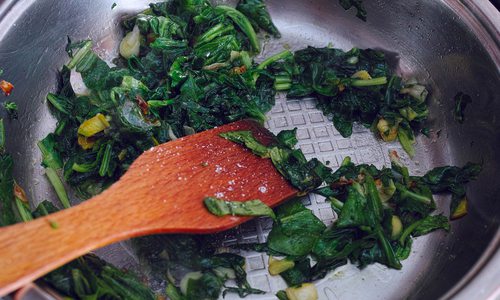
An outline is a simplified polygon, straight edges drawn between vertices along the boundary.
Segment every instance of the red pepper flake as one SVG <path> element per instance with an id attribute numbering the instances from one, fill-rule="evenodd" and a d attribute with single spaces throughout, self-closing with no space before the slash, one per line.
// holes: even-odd
<path id="1" fill-rule="evenodd" d="M 246 72 L 247 70 L 246 66 L 244 65 L 239 67 L 235 67 L 232 69 L 232 73 L 238 75 L 240 75 Z"/>
<path id="2" fill-rule="evenodd" d="M 396 150 L 391 150 L 389 154 L 391 156 L 397 159 L 400 159 L 399 155 Z"/>
<path id="3" fill-rule="evenodd" d="M 149 33 L 146 37 L 146 40 L 147 44 L 153 43 L 157 38 L 158 37 L 157 35 L 153 33 Z"/>
<path id="4" fill-rule="evenodd" d="M 334 189 L 340 188 L 345 186 L 352 185 L 354 181 L 351 179 L 346 179 L 343 175 L 337 182 L 333 182 L 331 185 L 331 188 Z"/>
<path id="5" fill-rule="evenodd" d="M 24 190 L 16 183 L 14 183 L 14 196 L 20 200 L 26 203 L 30 203 L 29 202 L 26 195 Z"/>
<path id="6" fill-rule="evenodd" d="M 9 96 L 11 93 L 14 87 L 11 83 L 4 80 L 0 81 L 0 89 L 4 92 L 5 96 Z"/>
<path id="7" fill-rule="evenodd" d="M 137 103 L 143 114 L 143 115 L 147 115 L 149 111 L 149 107 L 147 102 L 139 95 L 137 95 L 136 98 Z"/>

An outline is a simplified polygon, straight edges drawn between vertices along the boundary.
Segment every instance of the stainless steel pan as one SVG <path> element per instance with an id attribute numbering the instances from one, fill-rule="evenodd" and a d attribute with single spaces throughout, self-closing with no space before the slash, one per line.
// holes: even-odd
<path id="1" fill-rule="evenodd" d="M 432 92 L 430 125 L 437 133 L 429 139 L 419 136 L 416 159 L 408 162 L 414 173 L 421 174 L 432 167 L 444 164 L 461 165 L 468 161 L 484 161 L 484 170 L 478 180 L 469 186 L 470 207 L 468 216 L 453 223 L 450 234 L 439 232 L 417 239 L 410 259 L 404 262 L 402 272 L 375 265 L 360 271 L 353 267 L 346 266 L 317 283 L 321 299 L 432 299 L 440 297 L 462 299 L 492 299 L 500 296 L 500 255 L 499 251 L 500 183 L 499 175 L 500 165 L 500 51 L 500 15 L 487 0 L 366 0 L 369 21 L 364 23 L 341 9 L 336 0 L 269 0 L 268 5 L 272 15 L 283 35 L 281 40 L 265 42 L 265 56 L 287 47 L 298 49 L 308 45 L 324 46 L 330 43 L 339 48 L 366 47 L 381 49 L 389 53 L 393 66 L 405 77 L 414 77 L 427 84 Z M 116 9 L 111 10 L 112 0 L 18 0 L 0 0 L 0 67 L 5 70 L 4 77 L 16 86 L 9 100 L 18 102 L 20 119 L 7 122 L 8 146 L 16 161 L 15 175 L 19 183 L 26 189 L 33 205 L 45 199 L 56 199 L 43 174 L 36 142 L 54 128 L 55 122 L 48 109 L 44 96 L 56 86 L 56 71 L 67 59 L 64 49 L 67 34 L 74 39 L 92 38 L 96 43 L 98 52 L 105 58 L 112 59 L 116 54 L 117 42 L 120 38 L 119 21 L 124 14 L 137 12 L 145 7 L 149 1 L 118 0 Z M 267 126 L 274 131 L 295 127 L 299 128 L 300 145 L 306 154 L 338 164 L 344 156 L 349 155 L 356 161 L 380 165 L 387 164 L 387 150 L 399 147 L 395 144 L 381 144 L 365 129 L 357 127 L 351 139 L 343 139 L 314 106 L 313 100 L 298 101 L 279 98 Z M 125 242 L 102 249 L 97 253 L 117 265 L 133 269 L 149 278 L 153 288 L 160 290 L 164 284 L 162 275 L 151 268 L 155 257 L 137 257 L 136 243 Z M 280 279 L 269 276 L 265 268 L 267 256 L 245 252 L 250 280 L 254 286 L 269 291 L 268 295 L 255 297 L 251 299 L 274 299 L 273 293 L 285 286 Z M 225 244 L 264 240 L 270 224 L 258 219 L 235 230 L 221 234 Z M 452 118 L 453 97 L 459 90 L 470 94 L 474 101 L 466 110 L 467 121 L 461 126 Z M 312 196 L 305 200 L 325 222 L 332 222 L 334 217 L 323 199 Z M 441 198 L 439 210 L 447 213 L 448 199 Z M 152 248 L 161 247 L 161 236 L 159 242 L 150 244 Z"/>

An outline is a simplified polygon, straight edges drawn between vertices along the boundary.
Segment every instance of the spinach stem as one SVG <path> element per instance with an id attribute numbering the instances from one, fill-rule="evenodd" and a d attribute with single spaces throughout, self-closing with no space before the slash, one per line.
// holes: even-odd
<path id="1" fill-rule="evenodd" d="M 112 148 L 111 144 L 107 144 L 106 146 L 102 160 L 99 171 L 99 175 L 102 177 L 104 177 L 107 173 L 109 168 L 111 157 Z"/>
<path id="2" fill-rule="evenodd" d="M 334 197 L 329 197 L 328 199 L 331 203 L 332 207 L 333 207 L 339 210 L 340 211 L 341 211 L 344 205 L 345 204 L 336 198 Z"/>
<path id="3" fill-rule="evenodd" d="M 5 147 L 5 129 L 3 119 L 0 119 L 0 152 L 3 152 Z"/>
<path id="4" fill-rule="evenodd" d="M 272 56 L 268 58 L 262 62 L 257 66 L 257 70 L 264 70 L 268 66 L 273 63 L 278 61 L 289 57 L 293 57 L 293 56 L 292 52 L 288 50 L 285 50 Z M 261 73 L 257 72 L 256 71 L 253 75 L 253 82 L 255 86 L 255 84 Z M 289 88 L 283 89 L 281 90 L 287 90 L 291 87 L 291 83 Z"/>
<path id="5" fill-rule="evenodd" d="M 84 43 L 84 44 L 76 53 L 67 65 L 68 69 L 72 69 L 81 61 L 84 56 L 90 52 L 92 47 L 92 42 L 90 41 L 88 41 Z"/>
<path id="6" fill-rule="evenodd" d="M 285 50 L 272 56 L 268 58 L 262 62 L 258 65 L 257 69 L 262 70 L 264 69 L 271 64 L 282 59 L 288 58 L 293 56 L 292 52 L 288 50 Z"/>
<path id="7" fill-rule="evenodd" d="M 356 79 L 351 81 L 351 85 L 355 87 L 366 87 L 370 86 L 383 85 L 387 83 L 387 77 L 377 77 L 379 78 L 367 79 L 368 80 Z"/>
<path id="8" fill-rule="evenodd" d="M 29 205 L 22 203 L 24 202 L 17 197 L 15 197 L 15 201 L 16 207 L 20 217 L 23 222 L 27 222 L 34 219 L 33 218 L 29 207 Z"/>
<path id="9" fill-rule="evenodd" d="M 408 227 L 407 226 L 401 235 L 398 241 L 399 241 L 400 245 L 404 246 L 406 239 L 413 231 L 416 227 L 417 227 L 422 223 L 423 219 L 410 224 Z"/>
<path id="10" fill-rule="evenodd" d="M 68 196 L 66 192 L 63 184 L 56 171 L 52 168 L 49 167 L 45 169 L 46 173 L 46 174 L 56 193 L 60 201 L 64 208 L 68 208 L 71 206 L 69 200 Z"/>
<path id="11" fill-rule="evenodd" d="M 379 226 L 378 226 L 375 231 L 376 235 L 385 254 L 389 266 L 396 269 L 401 269 L 402 267 L 401 263 L 399 261 L 396 257 L 392 248 L 392 247 L 387 239 L 384 234 L 381 227 Z"/>
<path id="12" fill-rule="evenodd" d="M 274 87 L 276 91 L 286 91 L 290 89 L 292 85 L 290 84 L 292 83 L 275 83 Z"/>

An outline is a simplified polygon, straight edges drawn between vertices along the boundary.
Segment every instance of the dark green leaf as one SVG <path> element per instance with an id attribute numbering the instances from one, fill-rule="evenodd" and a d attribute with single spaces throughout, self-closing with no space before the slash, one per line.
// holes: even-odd
<path id="1" fill-rule="evenodd" d="M 239 11 L 231 7 L 223 5 L 220 5 L 215 8 L 217 11 L 226 15 L 234 22 L 247 37 L 253 49 L 256 53 L 260 52 L 260 44 L 258 40 L 257 36 L 250 22 L 246 16 Z"/>
<path id="2" fill-rule="evenodd" d="M 280 291 L 276 294 L 276 297 L 280 300 L 289 300 L 289 298 L 287 296 L 285 291 L 282 290 Z"/>
<path id="3" fill-rule="evenodd" d="M 8 114 L 8 116 L 12 119 L 17 119 L 18 115 L 18 108 L 16 102 L 6 101 L 3 105 Z"/>
<path id="4" fill-rule="evenodd" d="M 43 278 L 43 281 L 63 295 L 69 297 L 83 298 L 112 299 L 155 299 L 153 293 L 138 280 L 133 274 L 124 272 L 112 266 L 93 255 L 89 254 L 82 257 L 50 273 Z"/>
<path id="5" fill-rule="evenodd" d="M 348 187 L 348 197 L 343 206 L 340 214 L 339 218 L 336 223 L 338 227 L 342 227 L 346 228 L 353 227 L 370 226 L 370 220 L 367 200 L 359 184 L 355 182 L 351 187 Z"/>
<path id="6" fill-rule="evenodd" d="M 236 9 L 240 11 L 247 16 L 250 21 L 255 29 L 259 28 L 259 27 L 266 31 L 272 35 L 276 38 L 280 38 L 281 34 L 273 23 L 265 4 L 263 0 L 241 0 L 237 5 Z"/>
<path id="7" fill-rule="evenodd" d="M 0 154 L 4 154 L 5 150 L 6 137 L 5 134 L 5 128 L 4 124 L 3 119 L 0 118 Z"/>
<path id="8" fill-rule="evenodd" d="M 321 220 L 316 217 L 310 209 L 304 209 L 300 211 L 288 216 L 279 217 L 279 221 L 282 232 L 286 235 L 290 236 L 303 234 L 314 235 L 320 235 L 324 231 L 326 227 Z"/>
<path id="9" fill-rule="evenodd" d="M 47 96 L 47 100 L 59 111 L 64 114 L 69 115 L 73 109 L 73 105 L 71 101 L 63 96 L 57 95 L 50 93 Z"/>
<path id="10" fill-rule="evenodd" d="M 273 210 L 268 206 L 259 200 L 251 200 L 243 202 L 233 201 L 229 201 L 212 197 L 208 197 L 204 199 L 204 203 L 207 209 L 213 214 L 219 216 L 224 216 L 228 215 L 237 216 L 268 216 L 272 218 L 276 218 L 275 217 Z"/>
<path id="11" fill-rule="evenodd" d="M 202 277 L 198 279 L 190 279 L 187 284 L 186 299 L 217 299 L 223 286 L 223 282 L 213 273 L 203 273 Z"/>
<path id="12" fill-rule="evenodd" d="M 422 181 L 429 186 L 430 190 L 435 193 L 450 192 L 452 195 L 452 200 L 450 206 L 451 218 L 454 219 L 461 217 L 467 213 L 466 208 L 467 202 L 465 186 L 469 181 L 474 180 L 478 177 L 482 169 L 482 165 L 469 162 L 462 168 L 451 166 L 439 167 L 435 168 L 427 173 L 422 177 Z M 462 201 L 464 201 L 463 206 L 465 206 L 465 210 L 459 213 L 456 211 Z"/>
<path id="13" fill-rule="evenodd" d="M 480 164 L 468 162 L 463 168 L 452 166 L 437 167 L 426 173 L 421 179 L 428 185 L 434 193 L 438 193 L 442 192 L 449 191 L 453 192 L 456 188 L 457 185 L 462 185 L 468 182 L 477 178 L 480 173 L 482 169 L 482 165 Z"/>
<path id="14" fill-rule="evenodd" d="M 254 294 L 266 294 L 266 292 L 259 289 L 257 289 L 249 287 L 226 287 L 224 290 L 222 295 L 223 297 L 224 298 L 227 293 L 236 293 L 241 298 L 243 298 L 249 295 Z"/>
<path id="15" fill-rule="evenodd" d="M 410 157 L 410 158 L 414 157 L 415 153 L 414 145 L 415 143 L 415 138 L 412 130 L 409 126 L 409 125 L 405 123 L 401 123 L 399 128 L 398 131 L 398 138 L 401 145 L 405 151 Z"/>
<path id="16" fill-rule="evenodd" d="M 177 57 L 184 55 L 188 49 L 188 45 L 187 41 L 181 40 L 181 41 L 163 37 L 161 37 L 156 39 L 153 43 L 150 44 L 150 47 L 154 50 L 160 51 L 162 53 L 170 60 L 173 61 Z"/>
<path id="17" fill-rule="evenodd" d="M 398 243 L 395 247 L 395 253 L 396 257 L 400 260 L 404 260 L 408 258 L 409 257 L 411 253 L 411 249 L 413 241 L 411 238 L 407 238 L 405 242 L 404 241 L 404 246 Z"/>
<path id="18" fill-rule="evenodd" d="M 286 204 L 277 209 L 277 216 L 278 220 L 268 237 L 268 246 L 270 250 L 287 255 L 298 256 L 305 255 L 310 252 L 315 242 L 325 229 L 326 227 L 311 211 L 307 209 L 299 202 L 294 201 Z"/>
<path id="19" fill-rule="evenodd" d="M 439 229 L 443 229 L 449 232 L 450 226 L 448 219 L 444 216 L 440 215 L 435 215 L 437 216 L 429 216 L 421 220 L 421 221 L 413 230 L 411 234 L 411 235 L 415 237 L 427 234 L 435 230 Z"/>
<path id="20" fill-rule="evenodd" d="M 366 21 L 367 13 L 363 5 L 362 0 L 339 0 L 340 3 L 342 7 L 346 10 L 350 9 L 351 7 L 355 7 L 355 8 L 357 11 L 356 16 L 361 19 L 361 20 Z"/>
<path id="21" fill-rule="evenodd" d="M 319 261 L 332 260 L 339 260 L 348 258 L 352 251 L 364 246 L 362 245 L 367 241 L 363 240 L 358 240 L 359 235 L 358 230 L 351 228 L 346 229 L 338 228 L 338 224 L 336 227 L 327 229 L 314 246 L 312 252 Z"/>
<path id="22" fill-rule="evenodd" d="M 42 140 L 37 143 L 39 148 L 42 153 L 42 164 L 47 167 L 55 169 L 60 169 L 63 165 L 62 160 L 60 155 L 56 149 L 56 142 L 54 134 L 49 134 Z"/>
<path id="23" fill-rule="evenodd" d="M 287 148 L 272 147 L 270 151 L 270 157 L 277 170 L 295 187 L 301 191 L 306 192 L 310 191 L 321 185 L 324 179 L 322 177 L 326 169 L 317 159 L 307 161 L 301 150 L 291 150 Z"/>
<path id="24" fill-rule="evenodd" d="M 172 300 L 187 300 L 181 292 L 179 288 L 178 288 L 174 285 L 172 283 L 168 283 L 165 291 L 167 296 Z"/>
<path id="25" fill-rule="evenodd" d="M 424 218 L 417 221 L 411 224 L 405 228 L 402 234 L 399 239 L 399 243 L 403 246 L 410 236 L 418 236 L 427 234 L 435 230 L 439 229 L 443 229 L 447 231 L 450 229 L 450 225 L 448 219 L 441 215 L 429 215 Z"/>
<path id="26" fill-rule="evenodd" d="M 426 215 L 433 211 L 436 207 L 432 194 L 431 190 L 425 185 L 415 185 L 414 187 L 408 188 L 403 185 L 399 183 L 395 183 L 396 189 L 397 191 L 394 197 L 394 201 L 398 204 L 400 209 L 406 211 L 418 213 L 422 215 Z"/>
<path id="27" fill-rule="evenodd" d="M 284 271 L 279 275 L 286 281 L 289 286 L 296 286 L 306 282 L 309 282 L 311 277 L 311 264 L 309 258 L 305 258 L 294 262 L 295 266 L 291 269 Z"/>
<path id="28" fill-rule="evenodd" d="M 294 130 L 284 130 L 279 132 L 277 136 L 278 141 L 283 145 L 291 149 L 293 149 L 297 143 L 298 141 L 296 137 L 297 129 L 297 128 L 292 129 Z"/>
<path id="29" fill-rule="evenodd" d="M 13 169 L 13 160 L 10 154 L 0 154 L 0 226 L 5 226 L 10 225 L 16 223 L 16 220 L 14 212 L 14 181 L 12 173 Z"/>
<path id="30" fill-rule="evenodd" d="M 261 157 L 269 157 L 269 149 L 256 140 L 253 135 L 251 131 L 234 131 L 230 132 L 225 132 L 220 134 L 220 136 L 233 142 L 245 145 L 249 149 L 255 154 Z"/>

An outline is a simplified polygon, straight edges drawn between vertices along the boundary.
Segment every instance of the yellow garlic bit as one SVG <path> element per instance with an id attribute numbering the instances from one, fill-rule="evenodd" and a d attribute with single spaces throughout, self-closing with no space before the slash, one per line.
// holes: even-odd
<path id="1" fill-rule="evenodd" d="M 268 270 L 270 274 L 274 276 L 294 267 L 295 265 L 294 261 L 286 259 L 282 259 L 282 260 L 277 259 L 270 255 L 269 260 L 269 265 Z"/>
<path id="2" fill-rule="evenodd" d="M 366 80 L 371 80 L 372 78 L 370 74 L 365 70 L 361 70 L 359 71 L 358 71 L 351 76 L 351 78 Z"/>
<path id="3" fill-rule="evenodd" d="M 290 287 L 285 290 L 287 297 L 291 300 L 316 300 L 318 299 L 318 295 L 317 290 L 314 284 L 310 283 L 305 283 L 298 287 Z"/>
<path id="4" fill-rule="evenodd" d="M 392 240 L 396 240 L 401 236 L 403 229 L 403 225 L 399 217 L 395 215 L 393 215 L 391 221 L 392 228 L 391 237 Z"/>
<path id="5" fill-rule="evenodd" d="M 131 32 L 127 33 L 127 34 L 122 40 L 119 47 L 119 51 L 121 56 L 127 59 L 134 55 L 134 56 L 138 56 L 139 55 L 140 45 L 140 37 L 141 37 L 139 29 L 137 25 L 136 25 Z"/>
<path id="6" fill-rule="evenodd" d="M 86 150 L 90 149 L 94 146 L 95 142 L 95 140 L 91 138 L 88 138 L 82 135 L 78 135 L 78 143 L 82 148 L 82 149 Z"/>
<path id="7" fill-rule="evenodd" d="M 109 127 L 111 126 L 105 116 L 100 113 L 97 114 L 97 115 L 89 119 L 84 121 L 79 127 L 78 130 L 78 134 L 83 136 L 86 137 L 91 137 L 96 134 L 104 130 Z"/>
<path id="8" fill-rule="evenodd" d="M 466 215 L 468 211 L 468 203 L 466 197 L 463 197 L 460 201 L 458 205 L 455 209 L 451 214 L 451 218 L 452 220 L 460 218 Z"/>
<path id="9" fill-rule="evenodd" d="M 377 129 L 382 139 L 387 142 L 393 141 L 397 138 L 398 130 L 398 124 L 391 126 L 390 125 L 388 121 L 382 118 L 378 121 L 377 125 Z"/>

